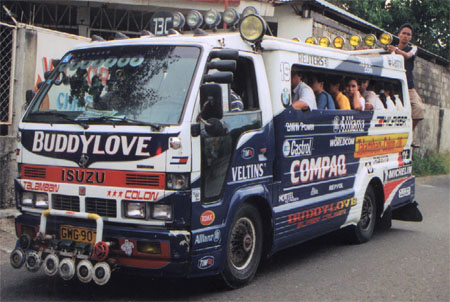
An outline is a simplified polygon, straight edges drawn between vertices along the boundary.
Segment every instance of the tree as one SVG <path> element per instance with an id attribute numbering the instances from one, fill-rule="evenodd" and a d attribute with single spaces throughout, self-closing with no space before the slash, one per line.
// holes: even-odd
<path id="1" fill-rule="evenodd" d="M 412 43 L 416 44 L 425 49 L 450 60 L 450 28 L 449 24 L 450 14 L 450 0 L 327 0 L 330 2 L 367 21 L 396 35 L 401 25 L 405 23 L 409 23 L 413 26 L 414 30 Z"/>

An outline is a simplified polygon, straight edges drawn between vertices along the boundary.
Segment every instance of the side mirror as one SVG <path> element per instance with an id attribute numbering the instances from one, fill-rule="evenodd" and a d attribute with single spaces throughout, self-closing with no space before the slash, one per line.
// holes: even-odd
<path id="1" fill-rule="evenodd" d="M 221 119 L 223 117 L 222 96 L 222 90 L 219 84 L 203 84 L 200 88 L 200 101 L 201 111 L 200 115 L 203 120 L 207 120 L 211 118 Z"/>
<path id="2" fill-rule="evenodd" d="M 52 65 L 53 67 L 57 67 L 57 66 L 60 62 L 62 60 L 58 59 L 53 59 L 52 61 Z"/>
<path id="3" fill-rule="evenodd" d="M 48 80 L 52 72 L 53 71 L 47 71 L 45 72 L 44 73 L 44 79 L 47 80 Z"/>
<path id="4" fill-rule="evenodd" d="M 210 69 L 216 69 L 220 71 L 228 71 L 235 72 L 237 67 L 237 65 L 236 61 L 232 60 L 218 60 L 216 61 L 210 62 L 207 64 L 207 68 Z"/>
<path id="5" fill-rule="evenodd" d="M 203 80 L 205 82 L 212 82 L 216 83 L 229 84 L 233 82 L 233 80 L 234 76 L 232 72 L 216 72 L 212 74 L 208 74 L 204 75 Z"/>
<path id="6" fill-rule="evenodd" d="M 27 104 L 29 104 L 32 100 L 34 97 L 36 93 L 33 90 L 29 89 L 30 90 L 26 90 L 25 99 Z"/>
<path id="7" fill-rule="evenodd" d="M 237 60 L 239 56 L 239 52 L 236 50 L 227 49 L 223 49 L 221 50 L 215 50 L 211 51 L 210 56 L 211 60 L 213 58 L 217 58 L 225 60 Z"/>

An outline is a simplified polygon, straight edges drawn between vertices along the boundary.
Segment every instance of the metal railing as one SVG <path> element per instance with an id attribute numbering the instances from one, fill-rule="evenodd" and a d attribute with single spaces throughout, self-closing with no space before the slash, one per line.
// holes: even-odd
<path id="1" fill-rule="evenodd" d="M 14 62 L 14 58 L 16 27 L 5 23 L 0 23 L 0 124 L 6 124 L 10 125 L 12 122 L 12 106 L 13 90 L 14 68 L 13 70 Z"/>

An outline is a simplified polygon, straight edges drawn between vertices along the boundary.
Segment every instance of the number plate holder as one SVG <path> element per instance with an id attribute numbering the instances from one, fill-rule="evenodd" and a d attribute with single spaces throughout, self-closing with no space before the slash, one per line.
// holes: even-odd
<path id="1" fill-rule="evenodd" d="M 88 243 L 94 245 L 96 241 L 96 232 L 95 230 L 90 228 L 78 227 L 67 225 L 61 225 L 60 228 L 60 239 L 65 240 L 72 240 L 77 242 Z"/>

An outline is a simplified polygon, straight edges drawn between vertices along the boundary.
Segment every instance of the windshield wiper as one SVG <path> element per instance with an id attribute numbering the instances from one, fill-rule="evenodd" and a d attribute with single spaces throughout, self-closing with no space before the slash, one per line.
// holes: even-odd
<path id="1" fill-rule="evenodd" d="M 51 115 L 56 116 L 71 122 L 75 123 L 79 125 L 85 129 L 89 129 L 89 125 L 78 120 L 73 119 L 69 117 L 65 114 L 61 112 L 59 112 L 55 110 L 46 110 L 48 111 L 43 111 L 31 112 L 30 115 Z"/>
<path id="2" fill-rule="evenodd" d="M 124 116 L 122 117 L 112 116 L 108 116 L 103 116 L 95 117 L 84 119 L 82 119 L 89 122 L 94 121 L 104 121 L 121 122 L 125 122 L 129 124 L 149 126 L 156 130 L 160 130 L 161 126 L 158 124 L 131 119 Z"/>

